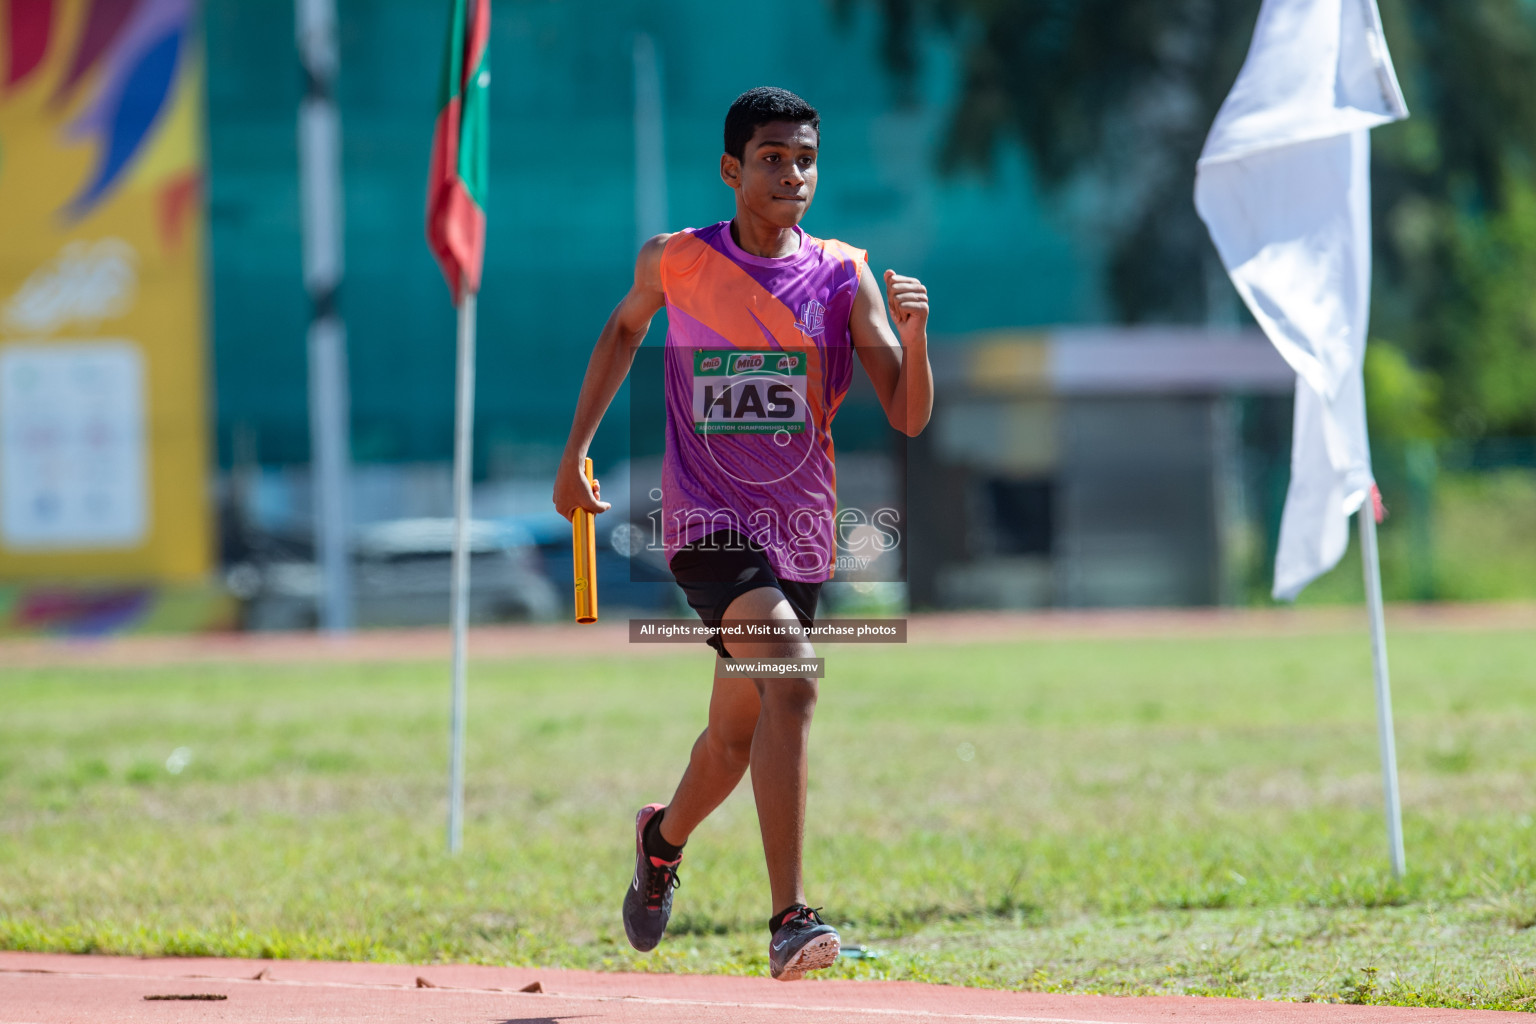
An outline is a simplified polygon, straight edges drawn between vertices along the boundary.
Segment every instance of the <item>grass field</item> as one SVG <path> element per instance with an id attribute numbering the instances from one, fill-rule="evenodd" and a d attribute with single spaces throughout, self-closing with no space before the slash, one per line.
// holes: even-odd
<path id="1" fill-rule="evenodd" d="M 1392 646 L 1409 876 L 1397 883 L 1387 871 L 1368 647 L 1363 634 L 1255 638 L 1051 639 L 979 646 L 832 647 L 814 734 L 808 865 L 811 895 L 851 943 L 880 955 L 843 961 L 833 974 L 1108 993 L 1193 993 L 1536 1009 L 1536 636 L 1523 632 L 1397 632 Z M 629 951 L 616 911 L 631 869 L 630 822 L 638 804 L 667 797 L 703 716 L 710 663 L 703 650 L 652 657 L 575 657 L 473 665 L 465 854 L 444 855 L 447 673 L 445 664 L 0 670 L 0 948 L 133 953 L 472 961 L 668 971 L 765 972 L 768 904 L 749 786 L 744 786 L 691 841 L 670 937 L 650 956 Z"/>

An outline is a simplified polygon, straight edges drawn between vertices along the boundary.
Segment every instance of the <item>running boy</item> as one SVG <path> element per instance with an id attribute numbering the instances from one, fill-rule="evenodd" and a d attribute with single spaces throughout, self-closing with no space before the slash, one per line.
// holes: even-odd
<path id="1" fill-rule="evenodd" d="M 810 626 L 836 556 L 833 516 L 837 512 L 831 422 L 850 383 L 854 353 L 870 378 L 891 425 L 911 436 L 924 429 L 932 410 L 933 386 L 927 351 L 928 300 L 920 281 L 885 271 L 883 297 L 862 250 L 809 236 L 798 227 L 815 194 L 820 136 L 818 111 L 785 89 L 757 88 L 738 96 L 726 116 L 720 176 L 735 193 L 735 217 L 708 227 L 655 236 L 640 248 L 633 286 L 606 322 L 587 367 L 552 500 L 568 519 L 577 507 L 600 513 L 609 507 L 587 483 L 580 467 L 601 419 L 627 373 L 655 312 L 666 306 L 669 326 L 665 347 L 666 450 L 662 480 L 664 539 L 670 569 L 704 623 L 718 631 L 709 642 L 723 658 L 810 658 L 815 654 L 803 637 L 739 638 L 744 623 Z M 772 898 L 770 973 L 786 982 L 831 964 L 839 954 L 839 936 L 807 903 L 801 878 L 809 728 L 818 691 L 815 678 L 716 678 L 705 728 L 670 803 L 642 807 L 636 818 L 636 867 L 622 906 L 626 932 L 636 950 L 652 950 L 665 932 L 684 845 L 695 828 L 729 795 L 750 767 Z"/>

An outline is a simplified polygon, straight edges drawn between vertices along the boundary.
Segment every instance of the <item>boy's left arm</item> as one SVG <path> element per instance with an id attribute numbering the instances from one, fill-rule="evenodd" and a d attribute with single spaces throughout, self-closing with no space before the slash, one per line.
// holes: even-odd
<path id="1" fill-rule="evenodd" d="M 853 345 L 892 426 L 909 436 L 917 436 L 929 422 L 935 393 L 927 349 L 927 326 L 929 307 L 926 289 L 918 279 L 886 270 L 884 296 L 868 265 L 861 265 L 859 286 L 850 321 Z M 900 340 L 891 329 L 886 310 L 897 325 Z"/>

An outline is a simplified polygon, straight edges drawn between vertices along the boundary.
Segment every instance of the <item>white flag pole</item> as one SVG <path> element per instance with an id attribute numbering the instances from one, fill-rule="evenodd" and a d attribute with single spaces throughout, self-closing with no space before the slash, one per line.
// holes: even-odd
<path id="1" fill-rule="evenodd" d="M 450 607 L 452 638 L 452 689 L 450 799 L 448 830 L 448 850 L 456 855 L 462 847 L 465 730 L 466 714 L 466 652 L 469 581 L 468 530 L 471 508 L 472 437 L 475 371 L 476 294 L 466 291 L 458 306 L 458 360 L 454 470 L 454 497 L 455 517 L 452 553 Z"/>
<path id="2" fill-rule="evenodd" d="M 1384 621 L 1380 568 L 1375 515 L 1374 492 L 1358 512 L 1359 527 L 1372 646 L 1380 751 L 1381 755 L 1389 846 L 1394 877 L 1401 878 L 1405 873 L 1405 855 L 1402 831 L 1394 728 Z"/>
<path id="3" fill-rule="evenodd" d="M 1369 129 L 1408 117 L 1387 48 L 1375 0 L 1263 0 L 1245 65 L 1216 118 L 1197 165 L 1195 201 L 1233 283 L 1270 339 L 1298 374 L 1291 474 L 1276 560 L 1274 597 L 1293 601 L 1304 587 L 1337 564 L 1348 546 L 1348 517 L 1359 494 L 1373 495 L 1362 373 L 1367 332 L 1371 269 Z M 1360 512 L 1360 532 L 1371 627 L 1392 870 L 1401 877 L 1404 863 L 1373 498 Z"/>

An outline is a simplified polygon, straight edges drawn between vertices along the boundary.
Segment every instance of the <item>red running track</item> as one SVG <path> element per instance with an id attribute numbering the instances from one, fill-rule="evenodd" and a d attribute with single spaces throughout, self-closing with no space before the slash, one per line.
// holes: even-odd
<path id="1" fill-rule="evenodd" d="M 1330 1005 L 1187 997 L 1118 997 L 1007 992 L 899 982 L 828 980 L 784 984 L 764 978 L 616 973 L 478 966 L 185 959 L 159 959 L 0 952 L 0 1024 L 175 1024 L 336 1022 L 340 1024 L 568 1024 L 761 1024 L 796 1019 L 823 1024 L 881 1024 L 904 1021 L 932 1023 L 979 1021 L 1055 1024 L 1406 1024 L 1491 1022 L 1527 1018 L 1523 1013 Z M 224 1000 L 148 1000 L 146 996 L 225 996 Z"/>

